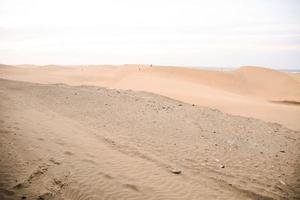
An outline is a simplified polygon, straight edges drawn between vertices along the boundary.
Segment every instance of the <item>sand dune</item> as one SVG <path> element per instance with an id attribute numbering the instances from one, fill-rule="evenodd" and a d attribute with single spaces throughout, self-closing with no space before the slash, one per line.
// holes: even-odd
<path id="1" fill-rule="evenodd" d="M 147 65 L 102 66 L 70 66 L 66 67 L 58 66 L 27 66 L 9 67 L 0 67 L 0 77 L 12 80 L 17 80 L 40 83 L 65 83 L 71 85 L 88 85 L 101 86 L 118 89 L 130 89 L 140 91 L 146 91 L 166 96 L 189 103 L 217 109 L 230 114 L 257 118 L 269 122 L 275 122 L 296 130 L 300 130 L 300 106 L 296 103 L 300 101 L 300 80 L 297 75 L 277 71 L 259 67 L 243 67 L 233 71 L 225 71 L 172 67 L 151 67 Z M 277 104 L 279 102 L 297 102 L 293 104 Z"/>
<path id="2" fill-rule="evenodd" d="M 277 124 L 267 123 L 260 120 L 229 115 L 213 109 L 192 105 L 150 93 L 107 89 L 88 86 L 71 86 L 63 84 L 43 85 L 32 83 L 11 81 L 0 79 L 0 199 L 70 199 L 74 200 L 125 199 L 186 199 L 190 200 L 213 199 L 299 199 L 300 189 L 299 168 L 300 134 Z M 127 79 L 110 81 L 121 74 L 124 78 L 124 71 L 118 67 L 117 71 L 106 73 L 109 84 L 134 83 Z M 66 80 L 76 82 L 74 69 L 60 69 L 63 73 Z M 162 75 L 155 84 L 162 83 L 180 87 L 174 80 L 164 80 Z M 35 81 L 39 78 L 32 75 L 24 76 L 24 72 L 20 75 L 13 71 L 13 77 L 21 76 Z M 135 71 L 125 70 L 128 76 L 134 77 Z M 91 71 L 98 71 L 99 67 L 83 73 L 94 75 Z M 72 77 L 68 77 L 68 70 L 72 71 Z M 52 76 L 61 73 L 54 70 Z"/>

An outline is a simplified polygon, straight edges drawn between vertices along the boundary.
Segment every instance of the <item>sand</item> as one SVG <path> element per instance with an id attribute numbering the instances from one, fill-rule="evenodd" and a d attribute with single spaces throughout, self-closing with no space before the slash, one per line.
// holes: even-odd
<path id="1" fill-rule="evenodd" d="M 247 115 L 246 111 L 261 112 L 266 117 L 278 112 L 284 123 L 297 122 L 299 93 L 297 89 L 299 82 L 296 76 L 265 69 L 249 67 L 230 72 L 213 71 L 175 68 L 127 66 L 100 66 L 73 68 L 50 66 L 42 68 L 31 66 L 12 67 L 8 66 L 0 66 L 0 87 L 0 199 L 155 199 L 300 199 L 300 180 L 299 175 L 300 157 L 300 132 L 277 123 L 271 123 L 272 119 L 264 120 L 232 115 L 212 108 L 200 106 L 202 101 L 205 106 L 214 99 L 213 105 L 222 104 L 234 107 L 234 100 L 238 108 L 248 107 L 242 111 Z M 264 85 L 265 91 L 256 85 L 263 84 L 261 73 L 270 74 L 269 81 Z M 143 90 L 158 93 L 139 92 L 135 90 Z M 250 110 L 260 106 L 261 110 Z M 196 104 L 188 103 L 194 99 Z M 256 80 L 249 80 L 254 75 Z M 97 86 L 105 86 L 109 89 Z"/>
<path id="2" fill-rule="evenodd" d="M 165 96 L 188 103 L 213 108 L 229 114 L 261 119 L 267 122 L 273 122 L 281 124 L 293 130 L 300 130 L 300 78 L 299 74 L 286 73 L 260 67 L 242 67 L 233 71 L 225 71 L 198 69 L 175 67 L 166 67 L 143 65 L 104 66 L 67 66 L 69 67 L 51 65 L 41 67 L 29 65 L 15 67 L 2 65 L 0 68 L 0 78 L 23 81 L 48 84 L 63 83 L 70 85 L 85 85 L 100 86 L 115 89 L 131 89 L 137 91 L 145 91 Z"/>

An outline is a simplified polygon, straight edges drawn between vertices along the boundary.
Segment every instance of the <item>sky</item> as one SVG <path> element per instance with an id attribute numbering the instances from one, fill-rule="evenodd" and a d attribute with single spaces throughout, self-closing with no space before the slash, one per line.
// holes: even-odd
<path id="1" fill-rule="evenodd" d="M 300 69 L 300 0 L 211 0 L 207 1 L 195 0 L 85 0 L 0 0 L 0 63 L 11 64 L 55 64 L 70 65 L 93 64 L 115 64 L 138 63 L 182 66 L 225 67 L 237 67 L 247 65 L 263 66 L 280 69 Z"/>

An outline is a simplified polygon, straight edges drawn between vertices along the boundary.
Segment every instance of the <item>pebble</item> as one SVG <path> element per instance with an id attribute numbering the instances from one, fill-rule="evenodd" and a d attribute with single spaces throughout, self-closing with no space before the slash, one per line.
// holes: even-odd
<path id="1" fill-rule="evenodd" d="M 181 170 L 177 169 L 173 169 L 172 172 L 174 174 L 181 174 Z"/>
<path id="2" fill-rule="evenodd" d="M 279 181 L 282 185 L 286 185 L 287 184 L 283 181 L 281 180 Z"/>

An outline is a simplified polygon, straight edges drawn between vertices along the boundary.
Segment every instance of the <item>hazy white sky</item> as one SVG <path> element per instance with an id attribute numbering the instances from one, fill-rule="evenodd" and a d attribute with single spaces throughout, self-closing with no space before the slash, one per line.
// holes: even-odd
<path id="1" fill-rule="evenodd" d="M 36 64 L 104 64 L 143 63 L 169 65 L 202 66 L 233 67 L 244 65 L 257 65 L 278 68 L 293 68 L 300 69 L 300 0 L 209 0 L 205 1 L 197 0 L 69 0 L 0 0 L 0 63 L 15 64 L 31 63 Z"/>

